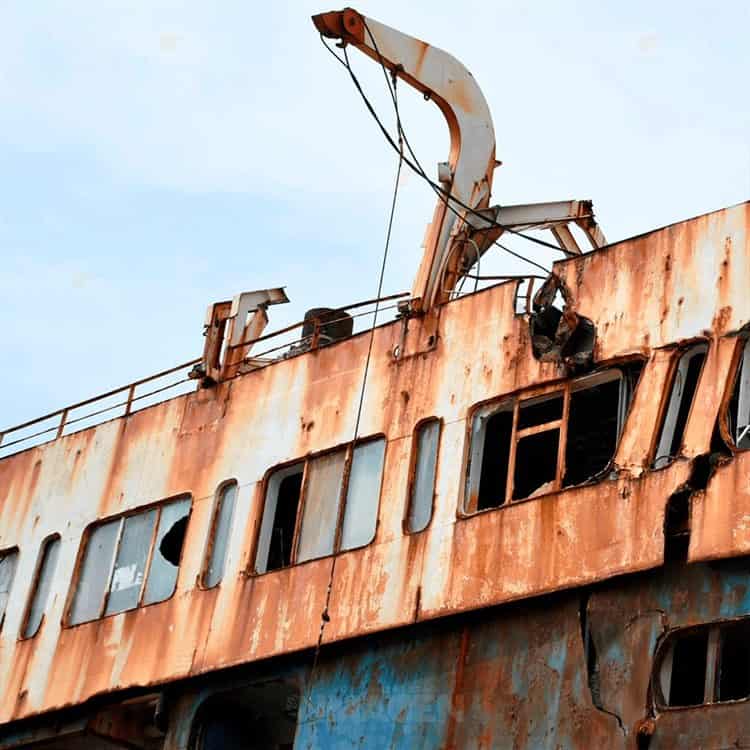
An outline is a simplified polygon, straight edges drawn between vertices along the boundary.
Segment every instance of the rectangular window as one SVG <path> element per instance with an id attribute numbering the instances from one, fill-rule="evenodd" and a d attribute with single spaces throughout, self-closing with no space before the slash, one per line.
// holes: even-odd
<path id="1" fill-rule="evenodd" d="M 294 538 L 302 487 L 304 464 L 296 464 L 292 466 L 278 470 L 272 474 L 267 483 L 264 511 L 256 555 L 256 572 L 260 573 L 285 567 L 291 564 Z"/>
<path id="2" fill-rule="evenodd" d="M 76 586 L 68 614 L 68 624 L 73 625 L 168 599 L 174 592 L 191 503 L 190 498 L 182 498 L 99 523 L 91 528 L 85 540 Z"/>
<path id="3" fill-rule="evenodd" d="M 274 471 L 266 481 L 266 494 L 256 552 L 255 571 L 261 573 L 329 555 L 335 552 L 364 546 L 373 540 L 376 526 L 386 444 L 383 438 L 358 442 L 353 446 L 312 457 L 303 462 Z"/>
<path id="4" fill-rule="evenodd" d="M 18 559 L 18 549 L 14 548 L 0 552 L 0 631 L 2 628 L 13 582 Z"/>
<path id="5" fill-rule="evenodd" d="M 385 447 L 385 440 L 376 440 L 356 445 L 353 451 L 347 489 L 341 535 L 340 549 L 345 550 L 352 549 L 367 545 L 374 537 L 376 529 L 378 508 L 382 481 Z"/>
<path id="6" fill-rule="evenodd" d="M 741 356 L 738 367 L 733 391 L 727 416 L 729 431 L 735 447 L 740 450 L 750 450 L 750 339 L 746 339 L 743 343 Z"/>
<path id="7" fill-rule="evenodd" d="M 471 450 L 464 508 L 467 513 L 498 507 L 510 501 L 531 498 L 597 479 L 606 472 L 614 456 L 642 366 L 641 361 L 568 381 L 562 389 L 537 396 L 515 398 L 476 410 L 472 421 Z"/>
<path id="8" fill-rule="evenodd" d="M 45 539 L 41 546 L 39 558 L 22 631 L 22 638 L 30 638 L 36 635 L 42 623 L 53 580 L 60 548 L 60 538 L 57 534 Z"/>
<path id="9" fill-rule="evenodd" d="M 658 469 L 667 465 L 679 454 L 688 417 L 708 349 L 706 342 L 693 346 L 681 353 L 673 373 L 668 402 L 663 414 L 653 464 L 654 469 Z"/>
<path id="10" fill-rule="evenodd" d="M 236 481 L 223 484 L 218 494 L 211 530 L 202 580 L 203 588 L 212 588 L 220 583 L 223 577 L 238 488 Z"/>
<path id="11" fill-rule="evenodd" d="M 674 631 L 665 640 L 655 660 L 655 673 L 659 689 L 657 693 L 658 702 L 665 707 L 683 707 L 750 699 L 750 619 L 746 618 L 735 622 L 709 624 L 693 628 Z"/>
<path id="12" fill-rule="evenodd" d="M 439 439 L 441 428 L 441 423 L 439 419 L 430 419 L 419 423 L 413 439 L 410 492 L 406 524 L 407 532 L 414 533 L 424 530 L 428 525 L 432 516 L 436 477 Z"/>

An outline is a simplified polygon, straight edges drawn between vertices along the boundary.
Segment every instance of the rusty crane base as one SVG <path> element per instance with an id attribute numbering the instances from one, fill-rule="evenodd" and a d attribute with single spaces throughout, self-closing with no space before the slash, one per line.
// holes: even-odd
<path id="1" fill-rule="evenodd" d="M 282 288 L 247 292 L 208 308 L 202 357 L 0 433 L 0 749 L 236 750 L 240 748 L 615 748 L 632 749 L 750 747 L 750 248 L 750 203 L 730 207 L 606 246 L 587 201 L 504 208 L 489 205 L 495 147 L 490 112 L 468 70 L 446 54 L 349 10 L 316 18 L 318 30 L 364 52 L 439 105 L 448 123 L 453 145 L 413 291 L 334 310 L 319 308 L 298 325 L 265 334 L 270 306 L 288 301 Z M 548 228 L 567 256 L 546 279 L 513 279 L 459 296 L 460 282 L 502 231 Z M 583 228 L 593 249 L 581 255 L 568 225 Z M 374 324 L 354 333 L 355 318 Z M 373 313 L 391 311 L 385 324 Z"/>

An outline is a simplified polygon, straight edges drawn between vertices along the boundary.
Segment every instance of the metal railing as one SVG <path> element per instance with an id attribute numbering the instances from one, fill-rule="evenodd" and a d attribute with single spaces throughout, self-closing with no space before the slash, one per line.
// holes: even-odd
<path id="1" fill-rule="evenodd" d="M 124 417 L 159 402 L 195 389 L 198 384 L 190 372 L 203 361 L 200 357 L 191 360 L 109 391 L 0 431 L 0 458 L 116 418 Z M 395 309 L 397 304 L 382 306 L 383 302 L 392 302 L 409 296 L 408 291 L 337 308 L 343 315 L 339 318 L 320 320 L 304 320 L 261 336 L 251 342 L 241 342 L 232 349 L 251 344 L 255 347 L 262 342 L 273 342 L 273 346 L 257 354 L 254 350 L 227 375 L 231 378 L 250 369 L 257 369 L 329 344 L 322 332 L 331 324 L 350 318 L 358 320 L 379 313 Z M 292 335 L 300 329 L 313 324 L 313 334 L 304 336 Z M 350 316 L 347 310 L 363 310 Z"/>

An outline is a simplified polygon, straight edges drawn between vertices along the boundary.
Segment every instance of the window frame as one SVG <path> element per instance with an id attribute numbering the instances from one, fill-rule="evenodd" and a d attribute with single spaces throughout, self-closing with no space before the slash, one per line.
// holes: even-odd
<path id="1" fill-rule="evenodd" d="M 625 370 L 629 364 L 641 363 L 641 372 L 635 387 L 630 394 L 630 400 L 618 426 L 618 433 L 613 460 L 619 447 L 648 358 L 640 356 L 630 356 L 601 364 L 597 369 L 580 376 L 523 389 L 476 404 L 469 409 L 466 428 L 466 447 L 462 486 L 457 514 L 457 518 L 469 518 L 488 512 L 501 510 L 520 503 L 537 500 L 550 495 L 603 481 L 604 477 L 592 482 L 563 485 L 566 467 L 566 455 L 571 394 L 587 387 L 579 384 L 589 382 L 592 387 L 618 379 L 622 390 L 627 382 Z M 509 407 L 512 412 L 512 423 L 505 492 L 502 504 L 481 509 L 467 508 L 469 498 L 473 495 L 478 501 L 481 464 L 477 470 L 473 469 L 474 451 L 474 423 L 477 416 L 484 411 L 487 418 Z M 559 429 L 557 464 L 553 488 L 532 497 L 513 498 L 516 453 L 519 441 L 525 437 Z M 525 402 L 559 393 L 564 397 L 561 418 L 518 430 L 517 428 L 520 405 Z M 484 455 L 484 441 L 478 457 L 481 463 Z M 619 374 L 617 378 L 605 377 L 614 372 Z M 476 492 L 473 484 L 476 479 Z"/>
<path id="2" fill-rule="evenodd" d="M 240 486 L 237 478 L 229 478 L 219 484 L 215 492 L 210 526 L 203 552 L 203 561 L 197 583 L 200 589 L 206 591 L 214 589 L 220 586 L 224 578 L 231 534 L 231 527 L 234 521 L 239 497 Z M 218 526 L 220 514 L 223 504 L 223 492 L 234 484 L 236 491 L 229 534 L 227 538 L 227 547 L 224 556 L 222 575 L 216 583 L 211 586 L 206 585 L 206 581 L 215 545 L 215 537 Z"/>
<path id="3" fill-rule="evenodd" d="M 742 374 L 745 349 L 750 347 L 750 335 L 739 336 L 730 367 L 730 376 L 728 380 L 728 385 L 723 396 L 719 411 L 719 428 L 721 436 L 728 449 L 733 453 L 742 453 L 750 450 L 738 446 L 736 435 L 730 431 L 729 418 L 729 411 L 732 400 Z"/>
<path id="4" fill-rule="evenodd" d="M 734 618 L 719 620 L 687 626 L 678 626 L 667 631 L 656 647 L 652 664 L 650 679 L 650 690 L 654 708 L 660 712 L 682 711 L 700 709 L 716 706 L 750 703 L 750 694 L 742 698 L 723 700 L 717 699 L 720 681 L 721 649 L 721 631 L 745 622 L 750 633 L 750 616 L 743 616 Z M 696 633 L 707 630 L 706 663 L 706 672 L 704 676 L 704 694 L 702 703 L 672 706 L 667 703 L 668 697 L 664 695 L 662 674 L 662 667 L 669 656 L 675 652 L 670 647 L 676 636 Z M 705 700 L 710 693 L 711 699 Z"/>
<path id="5" fill-rule="evenodd" d="M 34 639 L 42 629 L 47 619 L 47 609 L 52 591 L 52 587 L 46 596 L 44 608 L 38 625 L 33 633 L 25 634 L 30 619 L 34 601 L 36 597 L 42 572 L 50 544 L 55 541 L 62 545 L 62 538 L 59 533 L 54 532 L 44 537 L 40 544 L 32 578 L 32 582 L 27 595 L 27 599 L 19 631 L 18 640 L 23 641 Z M 57 558 L 52 572 L 53 578 L 57 570 L 60 552 L 58 548 Z"/>
<path id="6" fill-rule="evenodd" d="M 436 496 L 437 480 L 440 463 L 440 459 L 444 422 L 443 417 L 429 416 L 421 419 L 416 423 L 411 436 L 411 446 L 405 508 L 402 524 L 403 533 L 407 535 L 421 534 L 431 526 L 434 515 Z M 424 426 L 431 423 L 436 423 L 438 428 L 436 452 L 435 457 L 435 470 L 433 478 L 429 520 L 423 529 L 413 530 L 409 528 L 409 519 L 414 499 L 414 493 L 416 486 L 416 472 L 419 455 L 419 433 Z"/>
<path id="7" fill-rule="evenodd" d="M 275 465 L 266 471 L 260 488 L 261 498 L 261 507 L 256 520 L 249 563 L 246 569 L 246 576 L 258 577 L 290 569 L 297 566 L 337 556 L 351 551 L 368 547 L 376 540 L 380 521 L 380 509 L 386 473 L 389 440 L 384 433 L 379 432 L 292 460 Z M 306 506 L 310 464 L 317 459 L 344 451 L 344 462 L 340 487 L 337 502 L 336 523 L 333 542 L 333 551 L 329 554 L 312 557 L 298 562 L 299 546 L 303 520 Z M 290 561 L 288 565 L 270 570 L 258 571 L 258 553 L 270 482 L 275 474 L 302 464 L 302 476 L 299 499 L 297 507 Z M 365 544 L 341 550 L 341 542 L 351 470 L 355 450 L 358 446 L 383 440 L 383 463 L 375 513 L 375 526 L 372 538 Z"/>
<path id="8" fill-rule="evenodd" d="M 8 591 L 8 599 L 5 606 L 0 613 L 0 634 L 2 632 L 6 617 L 8 607 L 10 603 L 10 595 L 13 590 L 17 573 L 20 556 L 20 551 L 19 546 L 16 545 L 0 550 L 0 561 L 11 555 L 15 555 L 15 562 L 13 570 L 13 574 L 10 579 L 10 583 Z"/>
<path id="9" fill-rule="evenodd" d="M 177 592 L 190 521 L 193 511 L 194 499 L 192 493 L 185 492 L 107 517 L 94 520 L 86 526 L 82 534 L 62 618 L 62 627 L 73 628 L 96 623 L 107 618 L 114 617 L 169 601 Z M 130 517 L 147 513 L 152 510 L 158 510 L 144 567 L 144 573 L 136 606 L 120 611 L 105 613 L 111 590 L 112 582 L 120 547 L 125 520 Z M 170 596 L 162 600 L 146 603 L 144 601 L 161 520 L 163 508 L 179 500 L 189 500 L 190 504 L 188 509 L 185 536 L 180 554 L 175 584 Z M 119 523 L 111 558 L 109 562 L 109 570 L 97 617 L 74 623 L 70 622 L 74 602 L 81 579 L 83 564 L 93 530 L 108 523 L 117 521 Z"/>
<path id="10" fill-rule="evenodd" d="M 666 388 L 662 394 L 651 445 L 649 452 L 649 468 L 653 471 L 658 471 L 672 465 L 677 458 L 684 442 L 684 438 L 693 411 L 696 398 L 700 390 L 701 383 L 707 360 L 711 352 L 711 341 L 706 338 L 696 338 L 686 343 L 674 347 L 666 380 Z M 662 434 L 668 414 L 676 377 L 682 359 L 688 352 L 700 346 L 705 346 L 704 359 L 696 382 L 695 389 L 686 418 L 678 454 L 674 456 L 661 456 L 657 455 L 662 438 Z M 665 460 L 657 466 L 657 461 L 662 458 Z"/>

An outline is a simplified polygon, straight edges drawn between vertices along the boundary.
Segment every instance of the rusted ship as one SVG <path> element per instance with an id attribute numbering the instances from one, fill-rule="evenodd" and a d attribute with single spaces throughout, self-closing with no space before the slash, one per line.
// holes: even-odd
<path id="1" fill-rule="evenodd" d="M 349 72 L 348 50 L 358 49 L 382 67 L 397 111 L 397 85 L 413 86 L 439 107 L 448 122 L 452 150 L 434 182 L 417 162 L 401 122 L 389 135 L 402 167 L 412 169 L 436 191 L 437 203 L 413 290 L 334 310 L 316 309 L 297 325 L 267 333 L 272 306 L 288 301 L 283 288 L 248 292 L 209 306 L 201 358 L 0 432 L 0 748 L 199 750 L 254 748 L 706 748 L 750 747 L 750 347 L 750 203 L 729 207 L 608 245 L 587 200 L 500 207 L 490 200 L 496 147 L 489 108 L 469 71 L 446 53 L 348 9 L 314 17 L 317 29 Z M 501 279 L 481 277 L 481 257 L 506 234 L 552 245 L 562 253 L 549 274 Z"/>

